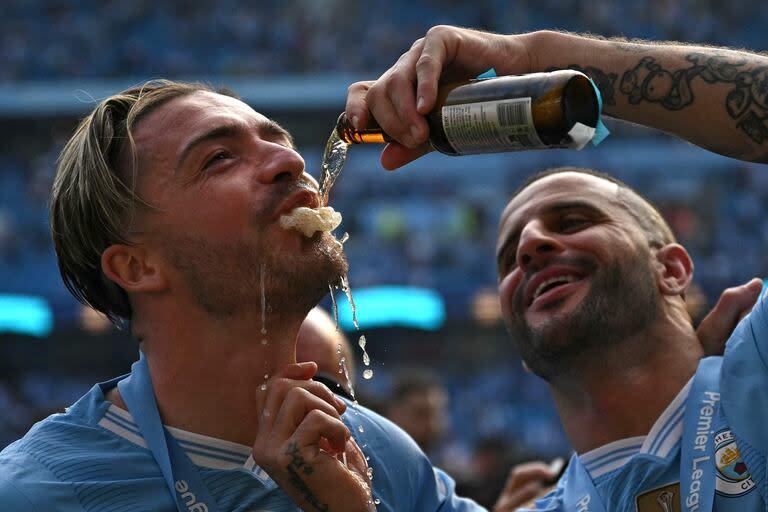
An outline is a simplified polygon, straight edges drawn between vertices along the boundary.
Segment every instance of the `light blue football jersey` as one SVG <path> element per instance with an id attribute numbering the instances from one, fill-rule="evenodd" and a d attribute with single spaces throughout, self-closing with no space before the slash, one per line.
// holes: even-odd
<path id="1" fill-rule="evenodd" d="M 713 416 L 709 432 L 713 435 L 715 463 L 711 470 L 716 471 L 713 510 L 720 512 L 741 512 L 768 511 L 768 483 L 766 461 L 768 446 L 768 302 L 764 294 L 750 313 L 740 322 L 727 344 L 720 371 L 719 385 L 722 403 Z M 584 454 L 573 456 L 568 469 L 552 492 L 537 501 L 535 511 L 565 511 L 564 496 L 568 480 L 576 478 L 576 467 L 578 463 L 587 471 L 607 511 L 656 512 L 680 511 L 680 462 L 685 408 L 690 401 L 690 381 L 657 420 L 648 435 L 616 441 Z M 592 510 L 588 503 L 581 511 Z M 689 509 L 697 510 L 694 502 Z"/>
<path id="2" fill-rule="evenodd" d="M 37 424 L 21 439 L 10 445 L 0 453 L 0 508 L 3 512 L 82 511 L 94 512 L 177 511 L 162 474 L 130 414 L 105 400 L 105 392 L 115 386 L 118 379 L 95 386 L 63 414 L 53 415 Z M 373 492 L 378 511 L 483 511 L 475 502 L 455 496 L 453 479 L 432 465 L 411 439 L 394 424 L 365 408 L 349 404 L 344 420 L 365 454 L 373 471 Z M 254 463 L 250 447 L 176 429 L 168 428 L 200 472 L 203 480 L 222 511 L 253 512 L 294 512 L 299 510 L 268 475 Z"/>

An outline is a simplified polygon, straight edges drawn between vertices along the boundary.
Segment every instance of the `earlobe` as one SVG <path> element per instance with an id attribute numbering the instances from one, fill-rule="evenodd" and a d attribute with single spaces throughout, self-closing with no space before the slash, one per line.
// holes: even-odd
<path id="1" fill-rule="evenodd" d="M 129 293 L 152 292 L 159 291 L 166 287 L 165 279 L 161 272 L 148 259 L 144 249 L 124 244 L 113 244 L 103 251 L 101 258 L 101 268 L 106 277 Z"/>
<path id="2" fill-rule="evenodd" d="M 684 295 L 693 278 L 693 263 L 690 256 L 684 248 L 678 244 L 668 244 L 656 252 L 656 256 L 659 270 L 659 287 L 661 292 L 666 295 Z"/>

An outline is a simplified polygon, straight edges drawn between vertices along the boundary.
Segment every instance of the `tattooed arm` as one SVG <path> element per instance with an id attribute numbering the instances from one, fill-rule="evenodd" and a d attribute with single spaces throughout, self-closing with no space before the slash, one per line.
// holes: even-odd
<path id="1" fill-rule="evenodd" d="M 537 33 L 537 62 L 545 68 L 574 68 L 583 71 L 595 80 L 605 100 L 605 112 L 614 117 L 664 130 L 712 151 L 741 159 L 768 162 L 768 56 L 733 50 L 672 44 L 633 43 L 597 39 L 553 32 Z"/>
<path id="2" fill-rule="evenodd" d="M 434 106 L 438 81 L 473 77 L 493 66 L 499 75 L 518 74 L 564 68 L 579 69 L 592 77 L 603 94 L 606 115 L 663 130 L 715 152 L 745 160 L 768 162 L 768 56 L 742 51 L 670 44 L 639 43 L 601 39 L 549 31 L 518 35 L 500 35 L 447 26 L 433 28 L 376 81 L 356 83 L 349 87 L 347 114 L 359 126 L 365 123 L 370 111 L 385 130 L 402 144 L 389 144 L 381 157 L 385 168 L 397 168 L 429 151 L 426 141 L 429 131 L 423 116 Z"/>

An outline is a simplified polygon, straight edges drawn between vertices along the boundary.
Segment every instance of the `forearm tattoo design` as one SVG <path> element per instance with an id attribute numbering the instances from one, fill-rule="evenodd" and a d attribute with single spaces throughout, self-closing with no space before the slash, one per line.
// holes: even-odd
<path id="1" fill-rule="evenodd" d="M 724 106 L 729 116 L 735 120 L 737 129 L 741 130 L 756 143 L 761 144 L 768 141 L 768 65 L 758 65 L 746 58 L 723 53 L 707 54 L 696 52 L 685 55 L 689 66 L 675 71 L 668 71 L 652 57 L 646 56 L 639 60 L 638 64 L 623 73 L 619 86 L 619 92 L 626 96 L 630 104 L 639 104 L 644 101 L 658 104 L 670 111 L 681 110 L 695 102 L 695 97 L 692 86 L 695 79 L 700 78 L 708 84 L 730 84 L 732 88 L 727 95 Z M 616 75 L 597 68 L 572 65 L 568 68 L 582 71 L 593 79 L 600 90 L 606 105 L 615 105 Z"/>
<path id="2" fill-rule="evenodd" d="M 328 512 L 329 508 L 327 504 L 321 503 L 304 481 L 301 474 L 308 476 L 312 474 L 314 469 L 310 464 L 305 461 L 301 454 L 297 444 L 292 441 L 288 446 L 285 453 L 293 458 L 287 467 L 287 470 L 290 475 L 292 484 L 296 489 L 302 493 L 304 500 L 312 506 L 316 510 L 320 512 Z"/>

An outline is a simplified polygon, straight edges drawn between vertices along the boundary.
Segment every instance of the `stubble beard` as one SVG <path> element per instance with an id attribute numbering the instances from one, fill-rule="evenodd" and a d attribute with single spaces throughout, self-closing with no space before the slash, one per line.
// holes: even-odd
<path id="1" fill-rule="evenodd" d="M 510 335 L 518 347 L 521 357 L 532 372 L 548 381 L 560 375 L 576 371 L 584 365 L 599 362 L 601 355 L 618 346 L 649 327 L 659 315 L 659 296 L 647 259 L 640 258 L 623 266 L 617 262 L 595 273 L 590 291 L 581 303 L 573 312 L 553 316 L 543 327 L 531 328 L 522 315 L 516 315 L 508 324 Z"/>
<path id="2" fill-rule="evenodd" d="M 171 260 L 184 277 L 195 300 L 204 311 L 216 318 L 230 317 L 242 313 L 260 316 L 262 309 L 267 313 L 291 316 L 304 315 L 329 292 L 329 286 L 338 284 L 341 276 L 346 275 L 348 268 L 346 257 L 341 246 L 330 233 L 324 232 L 302 240 L 302 249 L 288 254 L 265 247 L 257 247 L 245 241 L 236 241 L 223 243 L 183 237 L 168 246 Z"/>

